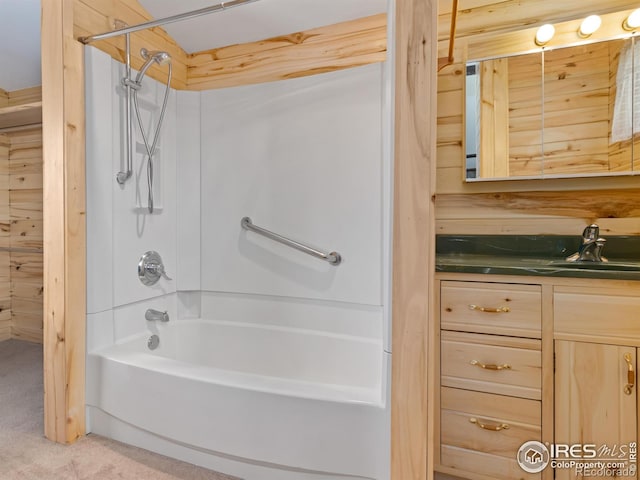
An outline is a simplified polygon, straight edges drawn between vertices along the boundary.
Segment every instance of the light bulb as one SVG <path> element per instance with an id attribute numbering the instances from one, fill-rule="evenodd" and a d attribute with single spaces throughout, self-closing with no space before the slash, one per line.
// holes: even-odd
<path id="1" fill-rule="evenodd" d="M 545 24 L 538 28 L 535 38 L 535 43 L 540 46 L 544 45 L 551 40 L 555 33 L 555 28 L 550 24 Z"/>
<path id="2" fill-rule="evenodd" d="M 578 35 L 583 38 L 589 37 L 591 35 L 600 27 L 602 22 L 600 17 L 597 15 L 590 15 L 583 20 L 578 31 Z"/>
<path id="3" fill-rule="evenodd" d="M 630 31 L 636 29 L 640 26 L 640 8 L 633 11 L 624 21 L 622 25 L 624 29 Z"/>

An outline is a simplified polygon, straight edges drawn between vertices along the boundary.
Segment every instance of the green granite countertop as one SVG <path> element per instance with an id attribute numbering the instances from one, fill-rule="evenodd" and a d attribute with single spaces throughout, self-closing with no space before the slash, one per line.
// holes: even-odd
<path id="1" fill-rule="evenodd" d="M 601 263 L 589 262 L 566 262 L 565 258 L 577 251 L 581 241 L 581 236 L 559 236 L 551 235 L 531 236 L 509 235 L 500 236 L 488 235 L 463 236 L 459 235 L 437 235 L 436 240 L 436 272 L 445 272 L 564 277 L 640 280 L 640 237 L 624 236 L 604 237 L 608 240 L 602 254 L 610 261 Z"/>

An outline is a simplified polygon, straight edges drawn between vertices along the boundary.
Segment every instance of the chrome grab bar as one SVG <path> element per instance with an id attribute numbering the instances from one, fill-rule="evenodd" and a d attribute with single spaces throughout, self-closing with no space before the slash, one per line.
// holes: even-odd
<path id="1" fill-rule="evenodd" d="M 270 231 L 254 225 L 250 217 L 243 217 L 241 221 L 242 229 L 249 230 L 283 244 L 320 259 L 326 261 L 332 265 L 336 266 L 340 264 L 342 260 L 341 255 L 335 251 L 328 253 L 318 250 Z"/>

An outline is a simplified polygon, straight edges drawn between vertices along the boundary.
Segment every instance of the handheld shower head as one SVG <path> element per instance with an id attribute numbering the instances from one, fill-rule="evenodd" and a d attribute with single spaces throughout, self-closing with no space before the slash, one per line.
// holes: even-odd
<path id="1" fill-rule="evenodd" d="M 146 60 L 139 72 L 136 78 L 135 82 L 139 84 L 146 72 L 154 62 L 159 65 L 163 65 L 171 63 L 171 56 L 167 52 L 163 51 L 149 51 L 143 47 L 140 52 L 142 58 Z"/>
<path id="2" fill-rule="evenodd" d="M 171 57 L 167 52 L 163 51 L 148 51 L 146 48 L 142 48 L 140 52 L 143 59 L 147 60 L 151 59 L 157 62 L 158 64 L 163 65 L 171 61 Z"/>

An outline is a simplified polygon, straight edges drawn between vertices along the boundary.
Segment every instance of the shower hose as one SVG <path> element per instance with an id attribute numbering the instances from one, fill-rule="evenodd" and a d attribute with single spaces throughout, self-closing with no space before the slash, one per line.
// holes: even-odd
<path id="1" fill-rule="evenodd" d="M 149 142 L 149 137 L 145 131 L 143 125 L 139 107 L 137 92 L 141 85 L 142 77 L 138 82 L 138 88 L 133 88 L 133 102 L 138 123 L 148 158 L 147 167 L 148 199 L 148 207 L 149 213 L 154 213 L 154 197 L 153 193 L 154 175 L 153 156 L 155 152 L 161 129 L 167 105 L 168 98 L 172 73 L 172 64 L 168 63 L 168 75 L 161 112 L 159 118 L 153 137 L 152 145 Z"/>

